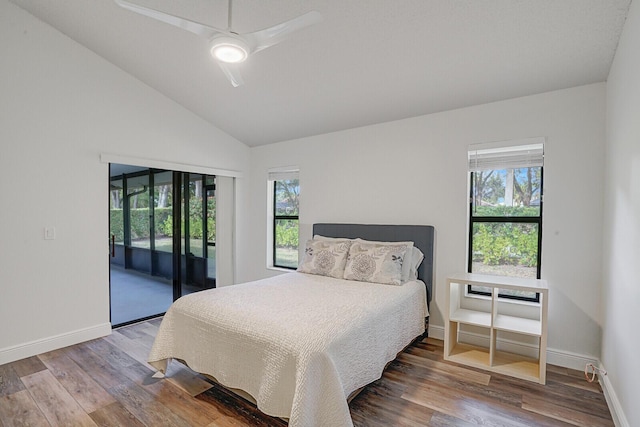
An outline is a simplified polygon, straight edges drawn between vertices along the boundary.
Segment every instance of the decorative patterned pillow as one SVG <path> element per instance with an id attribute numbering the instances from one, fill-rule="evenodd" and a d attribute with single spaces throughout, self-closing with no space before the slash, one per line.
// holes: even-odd
<path id="1" fill-rule="evenodd" d="M 345 265 L 351 244 L 351 240 L 347 239 L 339 240 L 317 240 L 313 239 L 306 242 L 304 257 L 297 270 L 297 271 L 305 273 L 341 278 L 343 277 Z"/>
<path id="2" fill-rule="evenodd" d="M 350 247 L 344 274 L 344 279 L 379 283 L 385 284 L 398 285 L 402 285 L 402 264 L 409 245 L 404 242 L 396 244 L 386 243 L 377 243 L 355 240 Z"/>
<path id="3" fill-rule="evenodd" d="M 358 238 L 353 241 L 356 242 L 369 243 L 381 245 L 392 245 L 390 246 L 406 245 L 407 247 L 405 254 L 402 261 L 401 282 L 402 284 L 410 280 L 414 280 L 411 276 L 412 253 L 412 249 L 414 245 L 414 242 L 410 241 L 391 242 L 387 241 L 371 241 Z"/>

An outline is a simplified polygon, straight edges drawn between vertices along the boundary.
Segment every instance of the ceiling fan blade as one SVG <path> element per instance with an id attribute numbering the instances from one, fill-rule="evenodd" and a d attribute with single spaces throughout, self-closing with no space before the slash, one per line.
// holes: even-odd
<path id="1" fill-rule="evenodd" d="M 233 87 L 238 87 L 244 84 L 244 81 L 238 67 L 238 64 L 235 64 L 219 62 L 218 63 L 225 75 L 231 83 Z"/>
<path id="2" fill-rule="evenodd" d="M 157 10 L 134 4 L 125 0 L 114 0 L 114 2 L 123 8 L 151 18 L 183 29 L 191 32 L 195 34 L 209 38 L 219 33 L 228 34 L 228 31 L 215 28 L 210 26 Z"/>
<path id="3" fill-rule="evenodd" d="M 318 11 L 311 11 L 290 20 L 265 29 L 243 35 L 242 37 L 250 44 L 252 52 L 257 52 L 281 42 L 290 34 L 296 31 L 322 21 L 323 17 Z"/>

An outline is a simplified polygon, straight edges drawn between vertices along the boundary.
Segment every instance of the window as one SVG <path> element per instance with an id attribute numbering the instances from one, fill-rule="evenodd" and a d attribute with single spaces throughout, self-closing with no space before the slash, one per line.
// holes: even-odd
<path id="1" fill-rule="evenodd" d="M 272 244 L 271 251 L 271 265 L 275 267 L 294 269 L 298 267 L 299 225 L 299 202 L 300 188 L 297 170 L 269 172 L 269 181 L 272 194 L 271 216 L 273 220 L 271 230 L 270 240 Z"/>
<path id="2" fill-rule="evenodd" d="M 510 146 L 500 146 L 500 143 L 472 145 L 469 150 L 470 191 L 469 206 L 469 226 L 468 271 L 473 273 L 532 278 L 540 278 L 541 265 L 543 166 L 543 138 L 534 138 L 518 142 L 507 142 Z M 540 297 L 537 293 L 501 290 L 499 297 L 538 302 Z M 469 285 L 467 293 L 489 295 L 489 290 L 482 287 Z"/>

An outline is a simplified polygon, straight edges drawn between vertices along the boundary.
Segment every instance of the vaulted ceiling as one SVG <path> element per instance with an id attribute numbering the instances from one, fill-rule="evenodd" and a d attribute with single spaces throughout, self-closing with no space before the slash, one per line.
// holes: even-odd
<path id="1" fill-rule="evenodd" d="M 324 21 L 294 33 L 284 42 L 251 56 L 240 68 L 245 84 L 234 89 L 209 53 L 208 40 L 189 32 L 125 10 L 109 0 L 12 0 L 13 2 L 112 63 L 249 146 L 260 145 L 587 84 L 606 80 L 631 0 L 233 0 L 232 29 L 240 33 L 266 28 L 314 9 L 323 14 Z M 227 0 L 130 0 L 136 3 L 221 28 L 227 28 Z"/>

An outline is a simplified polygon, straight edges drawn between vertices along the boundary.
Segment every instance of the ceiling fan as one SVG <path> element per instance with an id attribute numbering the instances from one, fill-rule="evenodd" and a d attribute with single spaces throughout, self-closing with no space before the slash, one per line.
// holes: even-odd
<path id="1" fill-rule="evenodd" d="M 228 4 L 228 29 L 220 29 L 181 17 L 150 8 L 138 5 L 125 0 L 113 0 L 121 7 L 134 12 L 183 29 L 207 38 L 210 42 L 210 52 L 217 61 L 226 76 L 234 87 L 238 87 L 244 83 L 237 65 L 247 59 L 249 55 L 258 52 L 281 42 L 287 38 L 291 33 L 316 23 L 322 20 L 322 15 L 316 11 L 311 11 L 292 19 L 270 27 L 250 33 L 240 34 L 231 29 L 232 17 L 232 0 Z"/>

